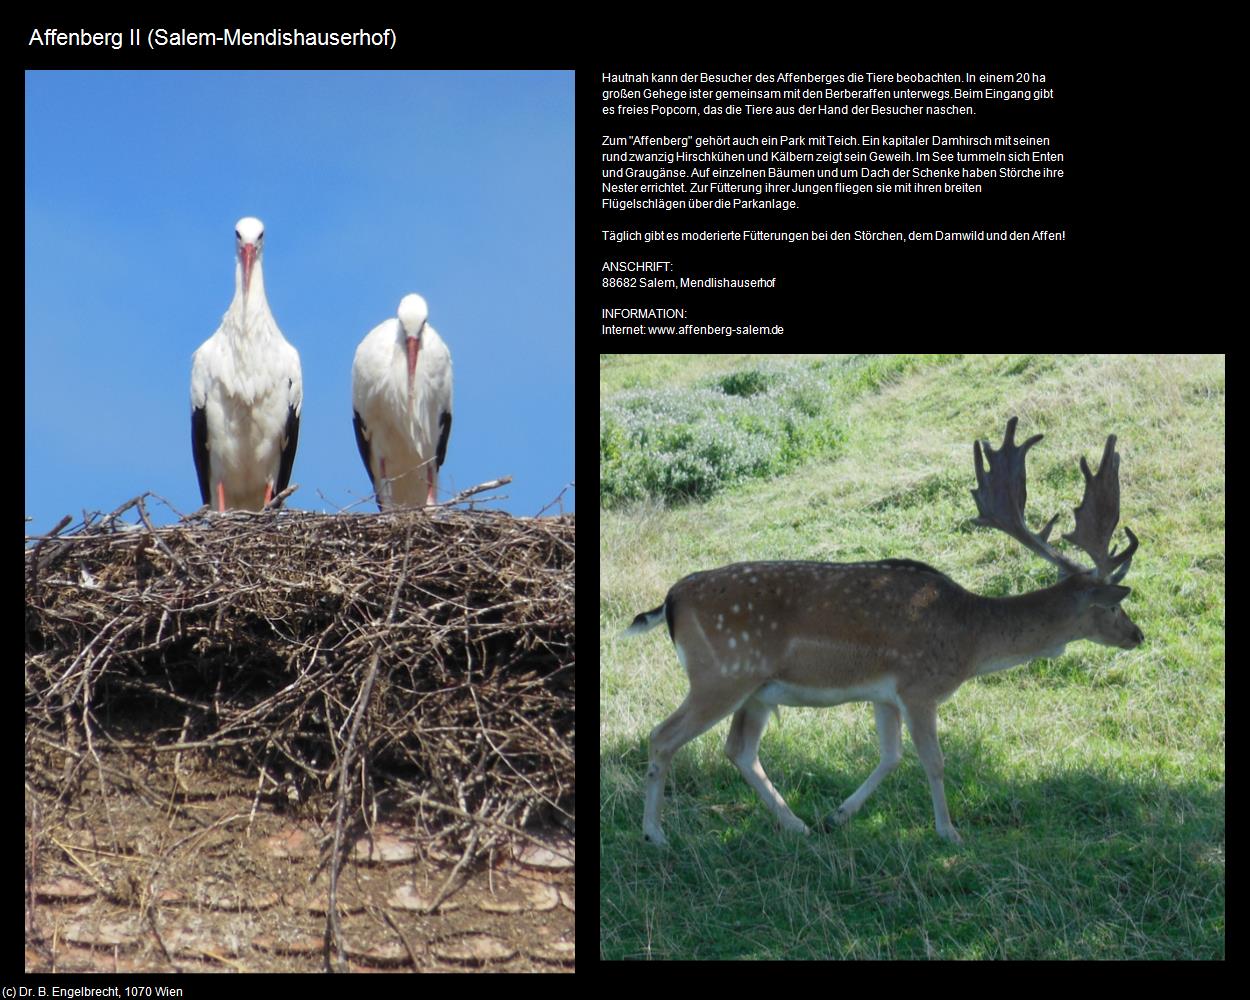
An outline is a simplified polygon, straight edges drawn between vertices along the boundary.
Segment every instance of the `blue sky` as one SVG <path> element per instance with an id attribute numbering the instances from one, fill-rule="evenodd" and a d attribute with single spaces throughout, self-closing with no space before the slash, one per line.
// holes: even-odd
<path id="1" fill-rule="evenodd" d="M 403 294 L 419 291 L 429 302 L 430 322 L 451 348 L 455 377 L 455 417 L 439 491 L 446 494 L 508 473 L 514 477 L 501 508 L 534 515 L 573 480 L 573 77 L 571 72 L 33 72 L 26 74 L 25 365 L 25 510 L 29 534 L 49 530 L 63 515 L 111 509 L 149 489 L 185 513 L 201 505 L 190 446 L 190 355 L 217 328 L 233 294 L 234 224 L 251 214 L 265 222 L 265 288 L 275 319 L 303 361 L 304 401 L 291 507 L 374 511 L 351 425 L 350 371 L 355 348 L 368 330 L 393 315 Z M 159 523 L 173 521 L 171 512 L 154 506 Z"/>

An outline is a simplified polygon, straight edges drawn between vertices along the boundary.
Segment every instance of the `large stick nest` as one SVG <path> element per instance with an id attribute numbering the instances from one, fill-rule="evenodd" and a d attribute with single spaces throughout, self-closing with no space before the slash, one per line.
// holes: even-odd
<path id="1" fill-rule="evenodd" d="M 25 697 L 28 792 L 52 807 L 70 797 L 147 789 L 175 803 L 194 799 L 185 771 L 172 763 L 193 756 L 239 776 L 278 807 L 349 811 L 348 826 L 382 807 L 406 808 L 429 837 L 484 848 L 536 818 L 571 824 L 574 798 L 574 518 L 518 519 L 504 514 L 446 509 L 369 515 L 274 512 L 211 516 L 153 529 L 139 499 L 143 524 L 121 527 L 111 518 L 26 549 Z"/>

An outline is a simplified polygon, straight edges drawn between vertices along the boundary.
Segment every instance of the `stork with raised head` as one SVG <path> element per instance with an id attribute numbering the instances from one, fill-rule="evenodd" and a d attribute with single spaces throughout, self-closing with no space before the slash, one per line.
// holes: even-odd
<path id="1" fill-rule="evenodd" d="M 428 321 L 428 307 L 421 295 L 409 294 L 400 301 L 398 315 L 376 326 L 358 345 L 353 366 L 353 400 L 355 433 L 360 452 L 381 509 L 436 503 L 438 472 L 445 459 L 452 418 L 452 368 L 449 350 Z"/>
<path id="2" fill-rule="evenodd" d="M 191 383 L 193 453 L 203 502 L 221 511 L 231 508 L 259 510 L 289 484 L 296 449 L 302 400 L 302 376 L 298 352 L 285 340 L 269 309 L 265 293 L 262 264 L 264 228 L 259 218 L 245 217 L 236 224 L 235 295 L 217 330 L 194 354 Z"/>

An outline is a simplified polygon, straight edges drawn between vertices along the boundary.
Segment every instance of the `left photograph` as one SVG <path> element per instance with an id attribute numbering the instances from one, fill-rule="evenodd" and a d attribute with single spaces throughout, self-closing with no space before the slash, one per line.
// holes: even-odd
<path id="1" fill-rule="evenodd" d="M 28 72 L 25 77 L 25 576 L 26 968 L 28 972 L 575 971 L 575 810 L 574 163 L 574 80 L 571 70 L 392 72 Z"/>

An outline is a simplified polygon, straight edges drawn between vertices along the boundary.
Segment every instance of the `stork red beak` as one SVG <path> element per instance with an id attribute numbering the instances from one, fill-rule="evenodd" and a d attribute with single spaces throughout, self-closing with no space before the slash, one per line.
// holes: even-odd
<path id="1" fill-rule="evenodd" d="M 417 364 L 420 347 L 420 342 L 419 337 L 409 336 L 406 343 L 407 351 L 407 371 L 410 397 L 411 396 L 415 378 L 415 372 Z"/>
<path id="2" fill-rule="evenodd" d="M 250 288 L 250 278 L 255 261 L 257 248 L 254 244 L 244 244 L 241 248 L 241 260 L 243 271 L 243 287 L 245 296 Z"/>

